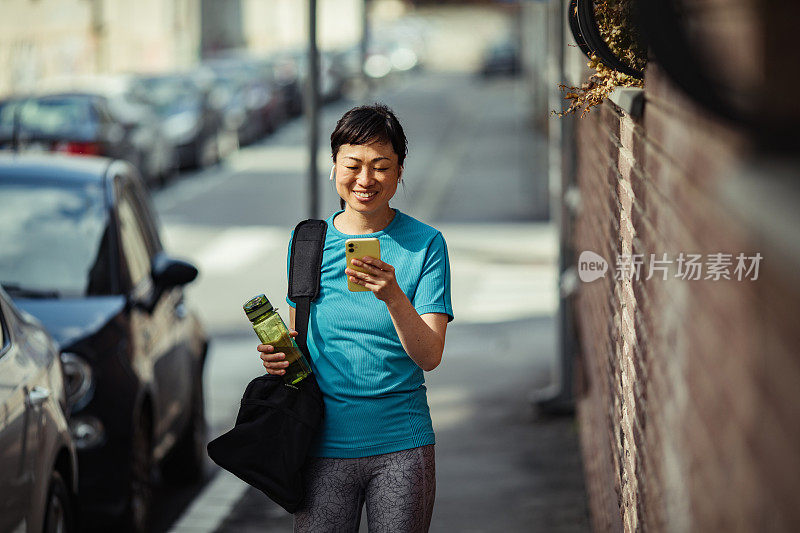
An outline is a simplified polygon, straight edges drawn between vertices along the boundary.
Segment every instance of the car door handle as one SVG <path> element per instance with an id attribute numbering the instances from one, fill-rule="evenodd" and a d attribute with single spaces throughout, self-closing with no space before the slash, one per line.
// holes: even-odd
<path id="1" fill-rule="evenodd" d="M 28 399 L 31 406 L 36 407 L 41 406 L 50 396 L 50 391 L 47 389 L 42 387 L 36 386 L 28 394 Z"/>

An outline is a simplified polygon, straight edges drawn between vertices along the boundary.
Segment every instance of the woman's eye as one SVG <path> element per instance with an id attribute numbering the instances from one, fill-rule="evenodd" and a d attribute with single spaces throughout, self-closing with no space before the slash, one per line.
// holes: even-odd
<path id="1" fill-rule="evenodd" d="M 359 168 L 356 166 L 346 166 L 345 168 L 352 170 L 356 170 Z"/>
<path id="2" fill-rule="evenodd" d="M 390 169 L 388 168 L 377 168 L 374 170 L 381 171 L 386 171 Z"/>

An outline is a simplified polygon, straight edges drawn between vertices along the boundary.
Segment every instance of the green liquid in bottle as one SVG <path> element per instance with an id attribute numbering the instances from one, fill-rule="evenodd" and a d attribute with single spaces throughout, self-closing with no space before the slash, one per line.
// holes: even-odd
<path id="1" fill-rule="evenodd" d="M 243 305 L 244 309 L 253 326 L 255 332 L 262 343 L 274 346 L 274 353 L 281 352 L 285 354 L 285 360 L 289 362 L 289 366 L 284 369 L 283 379 L 286 384 L 295 385 L 311 373 L 311 369 L 306 359 L 294 340 L 289 334 L 288 329 L 278 313 L 274 310 L 266 297 L 262 294 L 253 298 Z"/>

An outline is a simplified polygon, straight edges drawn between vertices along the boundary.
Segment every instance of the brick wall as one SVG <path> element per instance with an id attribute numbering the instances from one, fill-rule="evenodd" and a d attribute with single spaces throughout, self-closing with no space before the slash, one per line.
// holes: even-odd
<path id="1" fill-rule="evenodd" d="M 602 279 L 582 284 L 575 300 L 582 383 L 577 404 L 593 527 L 595 531 L 800 531 L 798 496 L 800 469 L 800 334 L 795 313 L 800 309 L 800 276 L 796 261 L 728 204 L 720 193 L 755 149 L 740 132 L 709 117 L 676 89 L 654 63 L 647 71 L 645 114 L 636 120 L 608 101 L 584 119 L 576 119 L 576 179 L 582 199 L 571 240 L 577 255 L 589 249 L 609 260 L 610 272 Z M 665 281 L 658 274 L 648 281 L 646 269 L 639 280 L 614 280 L 614 261 L 619 254 L 654 254 L 675 260 L 681 252 L 702 254 L 727 253 L 763 254 L 758 280 L 684 280 L 676 278 L 676 265 L 673 261 Z"/>

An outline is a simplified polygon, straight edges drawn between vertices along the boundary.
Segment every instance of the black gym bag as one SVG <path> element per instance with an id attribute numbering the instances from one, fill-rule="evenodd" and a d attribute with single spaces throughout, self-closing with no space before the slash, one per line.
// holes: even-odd
<path id="1" fill-rule="evenodd" d="M 244 481 L 260 490 L 291 514 L 302 505 L 303 495 L 302 469 L 322 420 L 324 411 L 323 399 L 312 368 L 312 373 L 294 386 L 284 384 L 282 377 L 267 374 L 254 379 L 246 386 L 234 428 L 208 443 L 207 450 L 212 460 Z M 322 255 L 327 227 L 326 221 L 313 219 L 300 222 L 295 229 L 291 247 L 288 296 L 296 303 L 295 328 L 299 333 L 295 340 L 311 365 L 306 341 L 310 302 L 318 296 L 321 271 Z"/>

